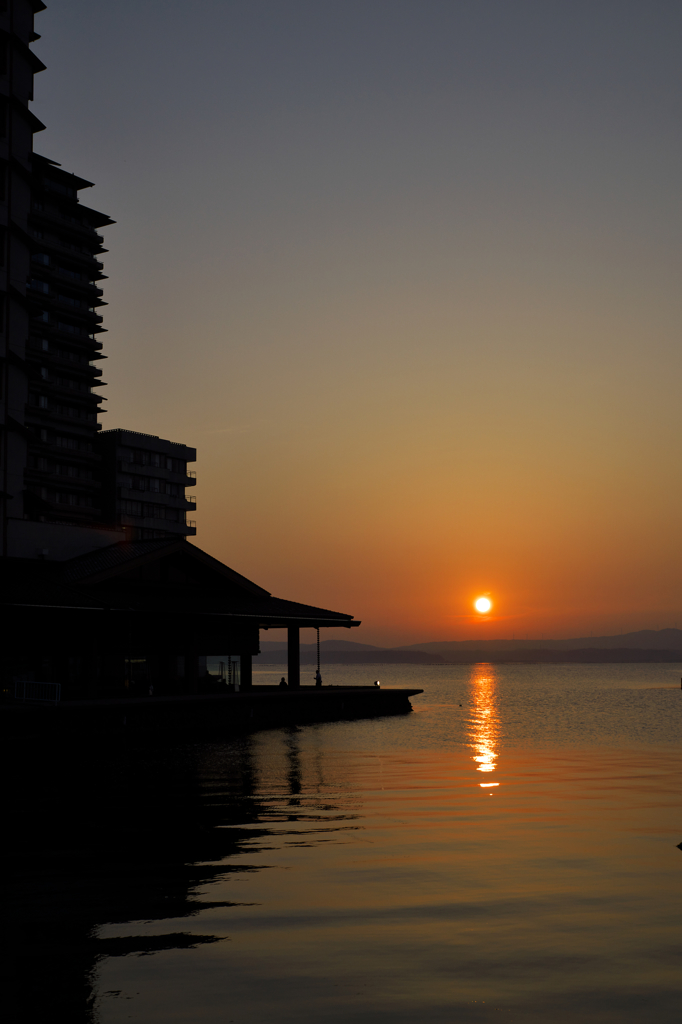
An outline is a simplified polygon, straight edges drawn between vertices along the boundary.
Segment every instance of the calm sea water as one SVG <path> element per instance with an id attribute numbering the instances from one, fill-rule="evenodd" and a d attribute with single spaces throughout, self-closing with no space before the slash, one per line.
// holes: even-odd
<path id="1" fill-rule="evenodd" d="M 676 1022 L 682 1014 L 682 821 L 679 804 L 682 767 L 682 666 L 478 666 L 464 667 L 328 666 L 324 682 L 367 682 L 424 687 L 408 716 L 262 732 L 240 740 L 186 745 L 167 751 L 129 751 L 110 792 L 129 795 L 107 799 L 95 859 L 88 924 L 90 948 L 82 969 L 93 994 L 89 1019 L 105 1024 L 299 1024 L 303 1022 L 338 1024 L 465 1024 L 469 1022 Z M 259 672 L 255 681 L 270 682 L 280 669 Z"/>

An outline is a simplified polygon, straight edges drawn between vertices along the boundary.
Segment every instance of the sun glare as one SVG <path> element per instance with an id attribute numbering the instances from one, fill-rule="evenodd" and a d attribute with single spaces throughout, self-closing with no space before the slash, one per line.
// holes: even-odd
<path id="1" fill-rule="evenodd" d="M 480 597 L 475 600 L 474 604 L 475 608 L 479 613 L 484 614 L 490 611 L 492 607 L 492 603 L 490 599 L 486 597 Z"/>

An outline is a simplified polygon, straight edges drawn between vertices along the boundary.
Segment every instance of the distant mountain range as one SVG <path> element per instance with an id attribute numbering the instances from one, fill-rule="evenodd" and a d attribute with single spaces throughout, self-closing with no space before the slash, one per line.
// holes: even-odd
<path id="1" fill-rule="evenodd" d="M 609 636 L 587 637 L 554 640 L 522 639 L 503 639 L 431 642 L 406 646 L 403 650 L 417 650 L 444 655 L 463 650 L 483 650 L 487 651 L 508 650 L 572 650 L 593 648 L 606 649 L 626 648 L 646 650 L 682 650 L 682 630 L 670 628 L 659 630 L 645 630 Z"/>
<path id="2" fill-rule="evenodd" d="M 361 664 L 465 664 L 478 661 L 552 663 L 664 661 L 682 661 L 682 630 L 676 629 L 644 630 L 611 636 L 539 640 L 502 639 L 430 642 L 392 648 L 387 648 L 340 639 L 325 640 L 320 643 L 322 661 L 328 663 Z M 254 660 L 261 664 L 281 664 L 286 661 L 287 643 L 280 641 L 261 641 L 261 654 Z M 316 664 L 316 644 L 301 644 L 301 664 Z"/>

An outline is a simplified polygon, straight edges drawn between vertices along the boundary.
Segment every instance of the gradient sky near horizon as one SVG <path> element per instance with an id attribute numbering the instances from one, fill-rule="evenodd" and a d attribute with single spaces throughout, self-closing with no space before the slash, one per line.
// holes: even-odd
<path id="1" fill-rule="evenodd" d="M 197 544 L 278 595 L 354 613 L 364 625 L 344 638 L 384 644 L 480 637 L 563 636 L 682 625 L 680 517 L 682 493 L 681 368 L 682 4 L 657 0 L 155 0 L 55 0 L 36 19 L 36 52 L 49 68 L 37 77 L 34 111 L 49 127 L 34 140 L 37 150 L 97 184 L 80 198 L 118 221 L 106 231 L 106 427 L 123 426 L 197 446 Z M 484 623 L 471 606 L 478 594 L 490 594 L 494 608 Z"/>

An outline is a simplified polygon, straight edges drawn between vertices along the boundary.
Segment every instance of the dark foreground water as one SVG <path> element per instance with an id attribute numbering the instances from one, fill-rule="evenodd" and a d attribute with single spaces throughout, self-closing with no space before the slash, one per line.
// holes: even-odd
<path id="1" fill-rule="evenodd" d="M 682 709 L 679 666 L 478 666 L 453 668 L 389 667 L 375 672 L 388 684 L 425 686 L 409 716 L 258 733 L 235 741 L 185 744 L 171 748 L 62 750 L 46 768 L 40 751 L 22 751 L 24 777 L 32 780 L 32 798 L 22 790 L 12 810 L 13 946 L 6 986 L 15 998 L 14 1020 L 78 1021 L 198 1024 L 346 1024 L 465 1024 L 469 1022 L 674 1022 L 682 1018 L 682 819 L 680 808 Z M 326 675 L 332 682 L 369 682 L 376 668 L 332 666 Z M 43 765 L 40 792 L 35 794 L 35 764 Z"/>

